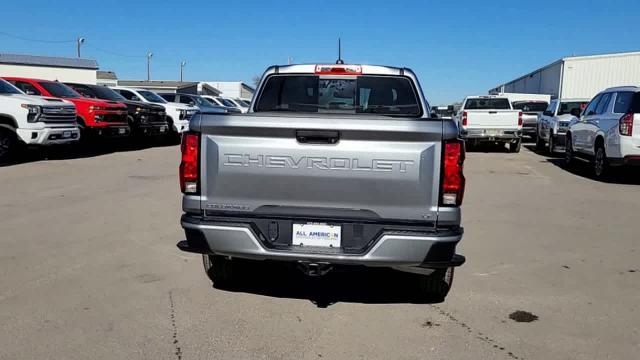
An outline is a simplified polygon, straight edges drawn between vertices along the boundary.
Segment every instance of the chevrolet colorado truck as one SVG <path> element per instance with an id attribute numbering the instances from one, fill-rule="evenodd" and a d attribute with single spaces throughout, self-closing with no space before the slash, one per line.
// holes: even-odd
<path id="1" fill-rule="evenodd" d="M 429 118 L 430 110 L 414 73 L 410 69 L 380 66 L 335 64 L 274 66 L 266 70 L 247 114 L 196 114 L 191 120 L 189 132 L 183 134 L 181 147 L 180 182 L 183 195 L 181 224 L 187 238 L 177 244 L 181 250 L 203 254 L 205 271 L 216 287 L 233 286 L 235 274 L 243 259 L 282 261 L 295 264 L 308 275 L 319 276 L 340 265 L 387 267 L 412 273 L 418 295 L 443 301 L 451 286 L 454 268 L 464 263 L 464 257 L 455 253 L 456 246 L 462 238 L 461 211 L 465 182 L 463 173 L 464 145 L 454 121 Z"/>
<path id="2" fill-rule="evenodd" d="M 509 144 L 509 151 L 518 153 L 521 148 L 523 125 L 522 111 L 514 110 L 508 98 L 503 96 L 486 95 L 484 96 L 470 96 L 465 99 L 456 119 L 459 125 L 462 138 L 469 143 L 476 144 L 483 142 Z"/>
<path id="3" fill-rule="evenodd" d="M 3 78 L 8 81 L 20 89 L 27 94 L 58 98 L 74 104 L 76 108 L 78 126 L 81 132 L 81 136 L 87 139 L 89 135 L 96 135 L 102 137 L 121 137 L 128 136 L 130 132 L 130 128 L 127 122 L 127 110 L 125 105 L 121 103 L 112 101 L 85 98 L 66 85 L 57 81 L 12 77 Z"/>
<path id="4" fill-rule="evenodd" d="M 65 144 L 78 141 L 80 136 L 76 121 L 76 111 L 74 105 L 55 99 L 27 95 L 9 83 L 0 79 L 0 162 L 9 158 L 19 145 L 42 145 Z"/>
<path id="5" fill-rule="evenodd" d="M 100 99 L 119 102 L 127 105 L 127 119 L 133 135 L 138 136 L 154 136 L 166 134 L 168 131 L 168 126 L 164 107 L 154 104 L 146 103 L 139 101 L 132 101 L 128 100 L 115 91 L 105 86 L 73 83 L 64 83 L 68 86 L 72 88 L 83 96 L 89 98 Z"/>

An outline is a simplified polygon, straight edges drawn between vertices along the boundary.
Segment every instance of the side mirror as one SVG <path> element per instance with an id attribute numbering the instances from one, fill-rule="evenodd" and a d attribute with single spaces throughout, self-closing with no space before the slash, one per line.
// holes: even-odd
<path id="1" fill-rule="evenodd" d="M 438 113 L 434 110 L 432 109 L 430 113 L 430 118 L 439 118 L 439 117 Z"/>
<path id="2" fill-rule="evenodd" d="M 195 102 L 191 101 L 187 104 L 190 106 L 195 106 Z"/>

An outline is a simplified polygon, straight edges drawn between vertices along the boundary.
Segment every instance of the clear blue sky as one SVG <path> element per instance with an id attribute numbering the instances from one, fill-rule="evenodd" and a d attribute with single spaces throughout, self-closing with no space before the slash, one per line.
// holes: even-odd
<path id="1" fill-rule="evenodd" d="M 427 96 L 432 104 L 453 102 L 468 94 L 485 93 L 489 88 L 565 56 L 640 50 L 640 40 L 636 28 L 640 21 L 640 1 L 554 1 L 540 0 L 523 4 L 517 0 L 505 1 L 270 1 L 119 1 L 29 1 L 4 1 L 2 5 L 2 31 L 23 37 L 41 40 L 73 40 L 80 35 L 87 39 L 82 56 L 97 59 L 102 70 L 114 70 L 121 79 L 142 79 L 146 77 L 145 53 L 149 50 L 153 52 L 152 79 L 179 79 L 179 63 L 184 58 L 188 63 L 185 69 L 185 80 L 242 80 L 248 82 L 271 64 L 285 64 L 289 55 L 298 63 L 334 62 L 336 57 L 336 37 L 342 37 L 344 59 L 350 63 L 388 64 L 410 67 L 418 73 Z M 75 56 L 75 44 L 31 42 L 11 38 L 0 34 L 0 52 L 63 56 Z M 108 50 L 128 57 L 107 53 L 98 49 Z"/>

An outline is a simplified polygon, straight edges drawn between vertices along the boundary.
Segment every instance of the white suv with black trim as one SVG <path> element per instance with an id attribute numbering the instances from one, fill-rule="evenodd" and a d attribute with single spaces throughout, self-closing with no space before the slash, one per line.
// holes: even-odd
<path id="1" fill-rule="evenodd" d="M 596 178 L 602 178 L 607 175 L 610 166 L 633 165 L 640 165 L 640 87 L 629 86 L 611 88 L 604 90 L 593 98 L 581 115 L 579 120 L 572 121 L 567 132 L 567 144 L 565 152 L 565 158 L 568 165 L 572 164 L 576 158 L 590 161 L 593 166 L 593 173 Z"/>

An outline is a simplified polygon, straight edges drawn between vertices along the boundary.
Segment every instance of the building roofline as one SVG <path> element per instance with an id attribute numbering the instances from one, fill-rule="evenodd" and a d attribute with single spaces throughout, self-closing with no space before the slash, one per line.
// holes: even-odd
<path id="1" fill-rule="evenodd" d="M 531 76 L 534 74 L 556 65 L 560 63 L 564 63 L 569 61 L 578 60 L 592 59 L 603 58 L 620 57 L 627 56 L 640 55 L 640 51 L 636 51 L 632 52 L 624 52 L 601 54 L 590 55 L 574 56 L 564 57 L 549 64 L 528 73 L 524 75 L 509 81 L 500 84 L 492 88 L 491 90 L 495 90 L 508 84 L 514 83 L 518 81 Z"/>
<path id="2" fill-rule="evenodd" d="M 98 70 L 99 68 L 97 61 L 92 59 L 45 56 L 29 55 L 5 53 L 0 53 L 0 64 L 48 67 L 67 68 L 89 70 Z"/>

